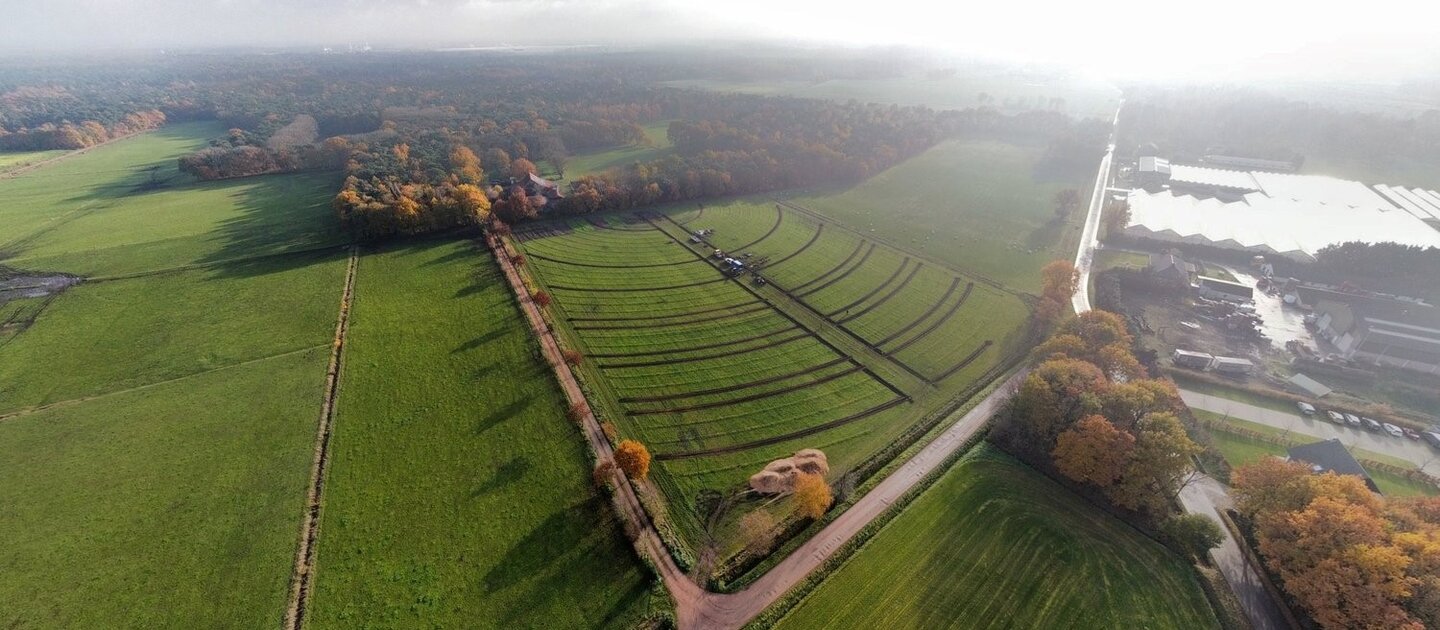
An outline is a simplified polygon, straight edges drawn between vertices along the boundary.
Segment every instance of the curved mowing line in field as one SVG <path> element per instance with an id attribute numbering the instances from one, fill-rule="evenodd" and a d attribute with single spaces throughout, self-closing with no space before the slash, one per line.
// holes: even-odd
<path id="1" fill-rule="evenodd" d="M 886 353 L 887 356 L 892 356 L 923 338 L 937 329 L 954 315 L 969 296 L 973 282 L 962 295 L 960 299 L 943 315 L 917 335 Z"/>
<path id="2" fill-rule="evenodd" d="M 797 340 L 803 339 L 813 336 L 807 331 L 803 331 L 799 334 L 767 344 L 723 353 L 686 358 L 661 360 L 635 363 L 607 364 L 600 364 L 599 367 L 603 369 L 644 367 L 648 367 L 668 365 L 736 356 L 760 350 L 782 346 Z M 693 349 L 679 349 L 674 352 L 685 352 Z"/>
<path id="3" fill-rule="evenodd" d="M 672 354 L 713 349 L 737 345 L 760 340 L 797 329 L 796 324 L 789 327 L 758 335 L 741 339 L 679 349 L 672 349 L 631 353 L 604 353 L 588 354 L 592 358 L 624 358 Z"/>
<path id="4" fill-rule="evenodd" d="M 644 330 L 677 326 L 736 318 L 741 316 L 763 311 L 770 308 L 768 304 L 763 304 L 757 307 L 741 311 L 729 312 L 705 318 L 664 322 L 656 322 L 634 325 L 595 325 L 591 326 L 583 325 L 571 326 L 575 330 Z"/>
<path id="5" fill-rule="evenodd" d="M 751 382 L 706 390 L 676 394 L 644 397 L 623 397 L 619 399 L 622 403 L 645 402 L 659 402 L 678 399 L 725 393 L 766 385 L 813 373 L 846 362 L 854 361 L 847 357 L 841 357 L 825 363 L 809 367 L 799 371 L 758 380 Z"/>
<path id="6" fill-rule="evenodd" d="M 858 372 L 863 369 L 860 365 L 855 365 L 848 369 L 807 382 L 794 385 L 779 389 L 728 400 L 683 407 L 642 410 L 630 410 L 625 413 L 630 416 L 636 416 L 687 412 L 717 408 L 761 400 L 793 392 L 812 388 Z"/>
<path id="7" fill-rule="evenodd" d="M 887 286 L 903 273 L 911 261 L 910 257 L 902 258 L 902 264 L 898 266 L 896 270 L 880 284 L 854 301 L 825 314 L 826 319 L 842 313 L 864 302 Z M 917 263 L 917 269 L 922 263 Z"/>
<path id="8" fill-rule="evenodd" d="M 866 252 L 856 264 L 839 275 L 822 284 L 802 293 L 794 293 L 796 299 L 804 297 L 824 289 L 843 279 L 852 273 L 857 269 L 864 266 L 865 263 L 878 246 L 872 242 L 869 248 Z"/>
<path id="9" fill-rule="evenodd" d="M 837 272 L 857 256 L 864 247 L 867 241 L 861 239 L 857 244 L 856 248 L 843 260 L 835 266 L 816 277 L 797 286 L 791 289 L 793 291 L 801 290 L 810 285 L 820 281 L 833 273 Z M 875 245 L 871 244 L 872 250 Z"/>
<path id="10" fill-rule="evenodd" d="M 632 269 L 662 267 L 690 264 L 703 261 L 693 260 L 687 260 L 676 262 L 646 264 L 616 265 L 611 265 L 591 263 L 585 263 L 554 258 L 534 253 L 527 253 L 526 256 L 540 260 L 555 263 L 581 267 L 594 268 L 617 269 Z"/>
<path id="11" fill-rule="evenodd" d="M 778 204 L 776 207 L 777 217 L 775 224 L 766 233 L 756 240 L 744 245 L 733 248 L 731 251 L 742 251 L 754 246 L 767 238 L 776 232 L 783 222 L 784 213 Z"/>
<path id="12" fill-rule="evenodd" d="M 604 221 L 595 219 L 587 216 L 584 220 L 591 225 L 599 229 L 627 232 L 642 232 L 653 231 L 657 228 L 651 227 L 635 229 L 637 228 L 614 227 Z"/>
<path id="13" fill-rule="evenodd" d="M 883 296 L 860 311 L 854 314 L 837 321 L 836 324 L 843 324 L 862 316 L 887 302 L 905 288 L 917 274 L 919 270 L 923 267 L 923 263 L 917 263 L 903 281 L 888 292 Z"/>
<path id="14" fill-rule="evenodd" d="M 763 268 L 767 270 L 774 266 L 782 263 L 798 255 L 807 249 L 817 241 L 823 231 L 824 223 L 818 225 L 814 235 L 800 248 L 794 252 L 779 259 L 765 264 Z"/>
<path id="15" fill-rule="evenodd" d="M 691 317 L 764 303 L 760 300 L 753 301 L 736 304 L 730 304 L 702 310 L 665 315 L 638 317 L 566 317 L 567 321 L 574 322 L 634 322 L 670 319 L 680 317 Z"/>
<path id="16" fill-rule="evenodd" d="M 722 277 L 686 284 L 656 287 L 578 287 L 555 285 L 550 285 L 551 289 L 581 292 L 648 292 L 672 290 L 699 286 L 727 281 L 730 278 Z"/>
<path id="17" fill-rule="evenodd" d="M 780 443 L 818 433 L 853 422 L 908 402 L 909 398 L 902 396 L 863 411 L 838 419 L 789 433 L 740 444 L 699 450 L 654 454 L 654 460 L 665 461 L 736 452 Z"/>
<path id="18" fill-rule="evenodd" d="M 985 340 L 976 350 L 956 364 L 939 375 L 935 380 L 937 382 L 942 381 L 960 370 L 964 368 L 977 359 L 989 348 L 993 345 L 993 340 Z"/>
<path id="19" fill-rule="evenodd" d="M 876 347 L 885 344 L 903 335 L 920 324 L 941 307 L 959 285 L 961 278 L 956 276 L 942 297 L 917 318 L 883 339 L 875 343 Z M 960 299 L 962 303 L 968 296 L 974 285 L 973 281 L 967 287 Z"/>
<path id="20" fill-rule="evenodd" d="M 704 210 L 704 206 L 699 206 L 695 216 L 685 221 L 682 225 L 688 226 L 689 224 L 699 220 L 703 216 Z"/>

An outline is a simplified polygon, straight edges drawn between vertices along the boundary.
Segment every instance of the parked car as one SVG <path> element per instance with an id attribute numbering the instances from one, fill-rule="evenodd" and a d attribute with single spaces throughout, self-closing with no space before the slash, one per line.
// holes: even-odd
<path id="1" fill-rule="evenodd" d="M 1408 439 L 1417 441 L 1421 439 L 1420 433 L 1413 430 L 1407 427 L 1403 427 L 1402 429 L 1404 436 Z"/>
<path id="2" fill-rule="evenodd" d="M 1394 437 L 1401 438 L 1405 435 L 1401 428 L 1391 423 L 1383 423 L 1382 426 L 1385 432 Z"/>
<path id="3" fill-rule="evenodd" d="M 1306 402 L 1301 401 L 1296 403 L 1298 408 L 1301 413 L 1307 416 L 1314 416 L 1317 412 L 1316 408 L 1312 405 Z"/>
<path id="4" fill-rule="evenodd" d="M 1338 425 L 1345 425 L 1346 421 L 1344 417 L 1338 412 L 1331 410 L 1327 410 L 1326 412 L 1328 420 Z"/>
<path id="5" fill-rule="evenodd" d="M 1358 428 L 1362 426 L 1362 420 L 1357 416 L 1346 412 L 1343 416 L 1346 424 L 1352 427 Z"/>
<path id="6" fill-rule="evenodd" d="M 1433 431 L 1421 432 L 1421 438 L 1433 448 L 1440 451 L 1440 433 L 1439 433 Z"/>
<path id="7" fill-rule="evenodd" d="M 1362 417 L 1361 419 L 1363 428 L 1372 432 L 1380 432 L 1382 429 L 1381 423 L 1367 417 Z"/>

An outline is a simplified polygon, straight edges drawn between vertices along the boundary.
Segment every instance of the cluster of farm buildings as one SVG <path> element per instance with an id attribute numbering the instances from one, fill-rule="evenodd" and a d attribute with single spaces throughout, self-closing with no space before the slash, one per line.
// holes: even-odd
<path id="1" fill-rule="evenodd" d="M 1178 164 L 1159 157 L 1141 157 L 1131 173 L 1135 188 L 1127 193 L 1131 217 L 1124 231 L 1129 236 L 1156 241 L 1210 246 L 1309 261 L 1326 246 L 1355 241 L 1371 243 L 1390 242 L 1425 247 L 1440 245 L 1440 219 L 1440 192 L 1416 188 L 1367 184 L 1325 176 L 1288 173 L 1288 163 L 1214 156 L 1201 165 Z"/>

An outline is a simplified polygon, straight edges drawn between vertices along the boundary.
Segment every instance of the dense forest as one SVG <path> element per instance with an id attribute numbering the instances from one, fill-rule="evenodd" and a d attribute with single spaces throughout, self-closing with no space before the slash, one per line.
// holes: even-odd
<path id="1" fill-rule="evenodd" d="M 1057 112 L 1036 110 L 1008 116 L 990 107 L 941 112 L 920 108 L 661 88 L 657 81 L 713 70 L 714 59 L 619 55 L 456 55 L 418 53 L 387 55 L 285 55 L 231 58 L 189 57 L 129 66 L 86 66 L 61 72 L 44 64 L 8 70 L 0 80 L 0 148 L 79 148 L 173 120 L 215 119 L 230 129 L 206 148 L 180 159 L 180 170 L 205 180 L 307 170 L 340 169 L 347 175 L 334 203 L 339 218 L 359 237 L 369 239 L 450 228 L 494 216 L 506 222 L 524 221 L 545 212 L 581 213 L 820 184 L 856 182 L 895 165 L 947 138 L 991 136 L 1046 146 L 1045 169 L 1087 168 L 1101 149 L 1106 126 L 1102 121 L 1074 121 Z M 545 171 L 563 178 L 571 154 L 647 142 L 642 126 L 668 120 L 668 137 L 675 149 L 662 158 L 571 179 L 541 193 L 528 176 Z M 854 69 L 862 76 L 893 71 L 889 63 Z M 837 72 L 835 60 L 816 60 L 810 72 Z"/>

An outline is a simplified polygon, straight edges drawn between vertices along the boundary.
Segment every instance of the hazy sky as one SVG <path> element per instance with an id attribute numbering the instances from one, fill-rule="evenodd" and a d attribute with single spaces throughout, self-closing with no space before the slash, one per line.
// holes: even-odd
<path id="1" fill-rule="evenodd" d="M 835 42 L 853 45 L 912 44 L 957 52 L 1032 61 L 1061 61 L 1122 77 L 1158 72 L 1202 79 L 1240 71 L 1275 75 L 1311 71 L 1329 73 L 1440 74 L 1440 3 L 1424 0 L 1347 0 L 1115 0 L 1111 2 L 862 0 L 107 0 L 0 0 L 0 47 L 9 51 L 254 45 L 265 46 L 369 44 L 380 46 L 514 45 L 571 43 L 636 44 L 757 37 L 800 42 Z"/>

